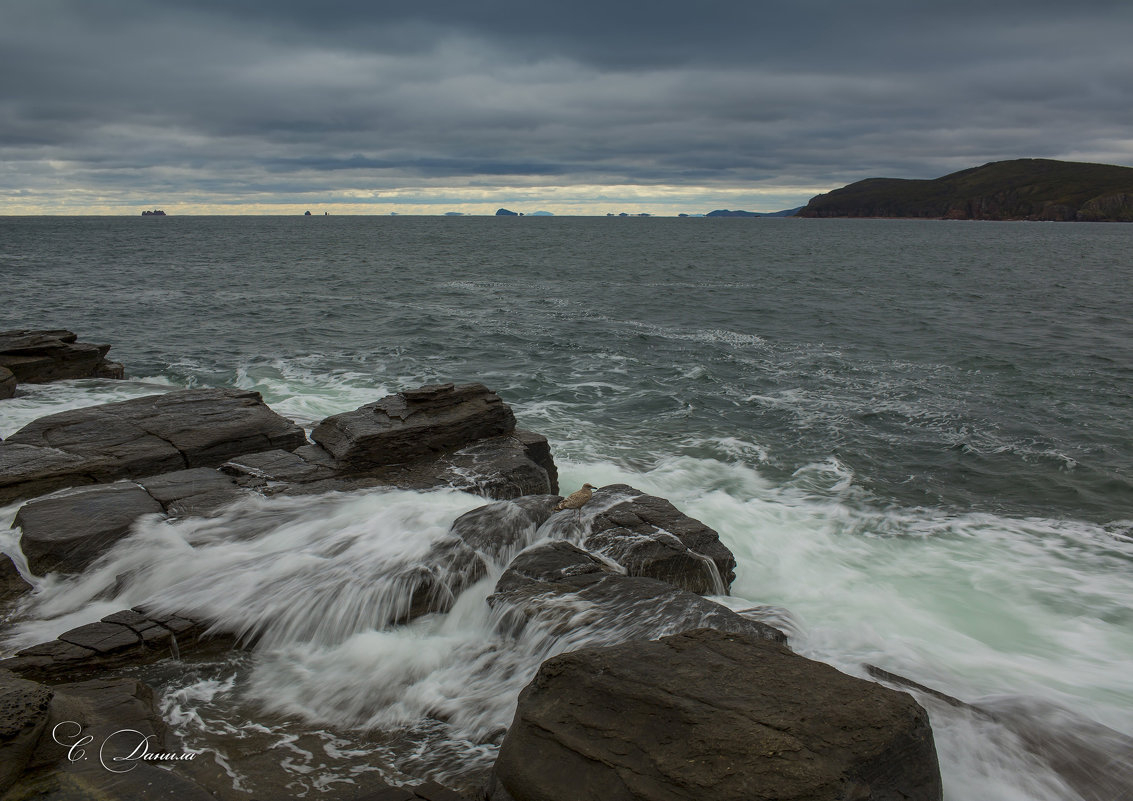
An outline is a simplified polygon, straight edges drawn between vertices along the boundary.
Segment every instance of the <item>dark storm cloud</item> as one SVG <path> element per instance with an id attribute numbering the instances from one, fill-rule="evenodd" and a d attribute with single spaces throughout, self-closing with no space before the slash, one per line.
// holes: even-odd
<path id="1" fill-rule="evenodd" d="M 1133 163 L 1133 4 L 1122 2 L 794 2 L 617 3 L 445 2 L 426 3 L 189 1 L 180 3 L 13 0 L 0 8 L 0 193 L 185 188 L 218 196 L 396 188 L 415 184 L 511 183 L 830 187 L 871 175 L 928 177 L 995 159 L 1033 156 Z"/>

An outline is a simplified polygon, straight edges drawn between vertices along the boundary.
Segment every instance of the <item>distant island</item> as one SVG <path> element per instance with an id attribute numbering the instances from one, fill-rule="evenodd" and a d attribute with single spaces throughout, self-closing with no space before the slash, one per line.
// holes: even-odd
<path id="1" fill-rule="evenodd" d="M 1133 167 L 1039 159 L 1018 159 L 990 163 L 930 180 L 879 178 L 867 179 L 815 197 L 797 213 L 801 217 L 858 217 L 925 218 L 964 220 L 1031 220 L 1056 221 L 1133 222 Z"/>
<path id="2" fill-rule="evenodd" d="M 142 216 L 166 216 L 166 211 L 159 209 L 155 209 L 153 210 L 146 210 L 142 212 Z"/>
<path id="3" fill-rule="evenodd" d="M 740 210 L 736 210 L 720 209 L 709 212 L 703 216 L 710 217 L 786 217 L 795 216 L 803 207 L 796 207 L 798 208 L 774 212 L 755 212 Z"/>

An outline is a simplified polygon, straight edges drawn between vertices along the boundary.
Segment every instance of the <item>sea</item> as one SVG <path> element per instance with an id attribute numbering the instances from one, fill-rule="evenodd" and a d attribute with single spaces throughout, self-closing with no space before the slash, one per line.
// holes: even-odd
<path id="1" fill-rule="evenodd" d="M 1121 224 L 699 218 L 330 217 L 0 217 L 0 328 L 69 328 L 87 342 L 110 343 L 128 378 L 26 386 L 0 406 L 0 437 L 52 412 L 189 387 L 234 387 L 259 391 L 275 410 L 309 428 L 323 418 L 425 383 L 482 381 L 513 407 L 520 426 L 549 437 L 565 495 L 583 484 L 624 483 L 664 498 L 717 530 L 738 561 L 731 597 L 716 599 L 736 609 L 757 608 L 788 632 L 795 650 L 860 677 L 871 664 L 976 706 L 980 712 L 917 695 L 930 711 L 947 800 L 1058 801 L 1092 797 L 1056 768 L 1088 753 L 1087 773 L 1133 769 L 1133 441 L 1133 227 Z M 463 789 L 483 780 L 519 695 L 541 660 L 586 639 L 505 642 L 483 603 L 503 566 L 462 594 L 452 610 L 397 627 L 373 623 L 371 588 L 389 564 L 410 564 L 481 498 L 453 490 L 373 492 L 248 499 L 207 520 L 145 521 L 86 575 L 36 578 L 36 591 L 9 620 L 0 649 L 10 652 L 138 602 L 177 604 L 220 625 L 266 635 L 234 657 L 148 669 L 167 721 L 240 798 L 269 783 L 298 798 L 347 797 L 370 776 L 407 783 L 430 777 Z M 17 532 L 7 532 L 0 548 L 18 556 Z M 14 517 L 13 506 L 0 510 L 0 530 Z"/>

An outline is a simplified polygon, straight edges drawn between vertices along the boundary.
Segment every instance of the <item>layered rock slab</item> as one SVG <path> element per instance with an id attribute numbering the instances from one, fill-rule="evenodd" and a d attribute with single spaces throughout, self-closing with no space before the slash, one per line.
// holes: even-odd
<path id="1" fill-rule="evenodd" d="M 274 449 L 293 450 L 307 443 L 303 429 L 269 409 L 258 393 L 231 389 L 202 389 L 181 391 L 63 412 L 35 420 L 0 444 L 0 504 L 55 488 L 153 475 L 194 467 L 214 467 L 238 455 Z"/>
<path id="2" fill-rule="evenodd" d="M 715 801 L 940 801 L 942 794 L 938 763 L 927 715 L 911 696 L 842 674 L 830 666 L 800 657 L 784 647 L 750 635 L 701 629 L 654 641 L 635 641 L 609 647 L 582 649 L 547 660 L 520 697 L 517 712 L 495 763 L 491 801 L 700 801 L 709 797 Z"/>
<path id="3" fill-rule="evenodd" d="M 178 658 L 191 654 L 220 652 L 231 649 L 236 644 L 230 635 L 206 635 L 206 626 L 196 621 L 175 615 L 158 613 L 137 608 L 114 613 L 97 622 L 83 625 L 63 633 L 57 639 L 23 649 L 13 656 L 0 661 L 0 670 L 7 670 L 36 681 L 55 682 L 96 674 L 103 671 L 147 664 L 171 657 Z"/>
<path id="4" fill-rule="evenodd" d="M 500 397 L 480 384 L 455 385 L 451 383 L 425 386 L 389 396 L 351 412 L 330 416 L 313 430 L 312 439 L 347 467 L 358 469 L 405 463 L 465 445 L 473 441 L 507 434 L 515 429 L 515 419 L 511 410 Z"/>
<path id="5" fill-rule="evenodd" d="M 77 334 L 66 330 L 21 330 L 0 331 L 0 397 L 12 397 L 3 394 L 5 381 L 3 372 L 8 372 L 15 383 L 45 383 L 53 381 L 80 378 L 101 378 L 122 379 L 124 374 L 123 366 L 105 358 L 111 346 L 77 342 Z"/>

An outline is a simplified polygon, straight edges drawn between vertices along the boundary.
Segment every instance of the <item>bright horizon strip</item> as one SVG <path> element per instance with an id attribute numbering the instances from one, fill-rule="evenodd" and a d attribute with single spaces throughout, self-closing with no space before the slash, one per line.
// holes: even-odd
<path id="1" fill-rule="evenodd" d="M 804 205 L 811 197 L 834 188 L 804 186 L 722 187 L 659 185 L 585 185 L 566 186 L 416 187 L 365 190 L 353 189 L 305 194 L 257 194 L 218 196 L 192 192 L 133 190 L 110 193 L 81 189 L 36 193 L 22 192 L 14 197 L 0 195 L 0 216 L 52 215 L 69 216 L 134 216 L 146 209 L 161 208 L 171 215 L 301 215 L 305 212 L 352 215 L 442 215 L 452 211 L 471 216 L 493 215 L 500 207 L 519 212 L 547 211 L 560 216 L 603 216 L 609 213 L 649 214 L 667 216 L 703 214 L 721 208 L 761 212 L 772 212 Z"/>

